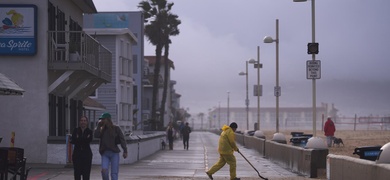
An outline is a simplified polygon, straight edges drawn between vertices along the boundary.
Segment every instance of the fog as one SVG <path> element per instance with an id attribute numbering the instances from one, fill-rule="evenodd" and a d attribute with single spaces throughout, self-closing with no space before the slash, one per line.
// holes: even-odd
<path id="1" fill-rule="evenodd" d="M 230 107 L 245 107 L 245 77 L 237 74 L 245 69 L 245 61 L 251 58 L 257 59 L 257 46 L 260 46 L 260 60 L 263 65 L 260 81 L 263 86 L 263 95 L 261 99 L 261 105 L 265 107 L 275 107 L 274 89 L 276 78 L 275 43 L 266 44 L 262 42 L 264 36 L 276 37 L 275 19 L 279 19 L 279 79 L 281 88 L 280 107 L 312 107 L 312 81 L 306 78 L 306 61 L 311 60 L 311 56 L 307 54 L 307 43 L 312 41 L 311 2 L 295 3 L 290 0 L 248 0 L 244 2 L 239 0 L 195 0 L 172 0 L 175 4 L 171 11 L 178 15 L 182 22 L 180 26 L 180 34 L 172 39 L 170 50 L 170 59 L 174 61 L 176 69 L 172 73 L 172 79 L 177 81 L 176 92 L 182 95 L 181 100 L 181 107 L 190 109 L 190 113 L 196 114 L 201 112 L 207 113 L 209 109 L 219 105 L 227 107 L 227 91 L 230 91 Z M 321 79 L 316 80 L 316 101 L 318 106 L 323 102 L 335 105 L 341 115 L 351 116 L 355 114 L 362 115 L 390 115 L 390 78 L 388 53 L 390 38 L 390 22 L 388 18 L 390 14 L 390 2 L 386 0 L 378 0 L 374 2 L 358 0 L 327 0 L 325 1 L 316 1 L 315 12 L 315 37 L 320 46 L 316 59 L 321 61 Z M 93 0 L 98 11 L 140 11 L 137 7 L 138 1 L 118 0 L 108 3 L 104 0 Z M 249 82 L 250 106 L 255 108 L 257 100 L 252 94 L 252 86 L 257 83 L 257 71 L 251 65 L 248 72 Z M 145 55 L 154 55 L 154 49 L 145 37 Z"/>

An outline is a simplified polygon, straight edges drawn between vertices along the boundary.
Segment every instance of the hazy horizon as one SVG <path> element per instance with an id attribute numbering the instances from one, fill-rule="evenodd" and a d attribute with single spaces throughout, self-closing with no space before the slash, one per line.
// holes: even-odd
<path id="1" fill-rule="evenodd" d="M 311 1 L 296 3 L 291 0 L 248 0 L 244 2 L 237 0 L 226 1 L 220 0 L 199 0 L 195 1 L 175 0 L 167 0 L 174 3 L 172 13 L 177 14 L 182 23 L 179 27 L 180 34 L 172 38 L 169 58 L 175 62 L 175 68 L 172 72 L 172 79 L 178 82 L 175 87 L 177 93 L 181 94 L 181 107 L 185 109 L 189 108 L 191 114 L 207 113 L 209 109 L 219 105 L 227 106 L 227 91 L 230 91 L 230 107 L 245 107 L 245 78 L 237 74 L 245 69 L 245 61 L 251 58 L 257 59 L 257 46 L 260 46 L 260 61 L 263 65 L 261 72 L 261 82 L 264 91 L 260 106 L 271 107 L 275 106 L 274 88 L 275 84 L 275 43 L 269 44 L 263 44 L 263 36 L 271 36 L 275 38 L 276 31 L 275 22 L 279 18 L 279 77 L 281 89 L 280 103 L 281 107 L 291 106 L 306 107 L 312 106 L 312 81 L 306 79 L 306 61 L 311 60 L 311 56 L 307 54 L 307 43 L 312 41 L 311 6 Z M 390 115 L 390 78 L 388 50 L 390 39 L 390 22 L 387 18 L 390 14 L 390 1 L 360 1 L 348 0 L 342 1 L 328 0 L 326 1 L 316 1 L 315 12 L 316 28 L 315 37 L 320 46 L 316 59 L 321 61 L 321 78 L 316 81 L 317 94 L 316 98 L 317 106 L 323 102 L 335 105 L 342 115 Z M 140 1 L 117 0 L 108 4 L 103 0 L 93 0 L 98 11 L 141 11 L 136 7 Z M 250 106 L 255 108 L 257 100 L 252 95 L 252 87 L 257 81 L 256 71 L 250 64 L 249 69 L 249 86 Z M 145 37 L 145 55 L 154 55 L 155 49 Z"/>

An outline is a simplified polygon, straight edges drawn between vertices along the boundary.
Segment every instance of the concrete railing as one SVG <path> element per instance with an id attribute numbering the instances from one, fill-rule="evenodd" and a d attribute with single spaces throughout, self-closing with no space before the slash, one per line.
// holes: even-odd
<path id="1" fill-rule="evenodd" d="M 254 149 L 271 161 L 276 163 L 283 167 L 287 168 L 295 172 L 309 177 L 314 178 L 318 177 L 319 172 L 326 172 L 326 158 L 329 152 L 328 149 L 307 149 L 300 147 L 284 144 L 255 137 L 251 136 L 247 136 L 240 134 L 236 134 L 236 141 L 246 147 L 250 149 Z"/>
<path id="2" fill-rule="evenodd" d="M 120 154 L 120 164 L 130 164 L 136 162 L 141 159 L 151 155 L 161 150 L 161 141 L 165 139 L 165 132 L 154 132 L 153 134 L 137 135 L 130 136 L 126 138 L 128 152 L 128 156 L 125 160 L 122 156 L 122 152 Z M 67 146 L 65 137 L 49 137 L 47 147 L 47 163 L 50 164 L 64 164 L 64 165 L 68 163 L 68 159 L 69 154 Z M 99 153 L 99 139 L 94 139 L 90 145 L 93 155 L 92 164 L 101 164 L 101 157 Z M 122 150 L 119 144 L 118 147 Z"/>
<path id="3" fill-rule="evenodd" d="M 327 178 L 333 180 L 343 180 L 347 179 L 360 180 L 366 180 L 370 179 L 375 180 L 384 180 L 390 178 L 390 164 L 378 164 L 374 161 L 367 160 L 363 159 L 359 159 L 352 157 L 339 155 L 329 154 L 327 157 Z"/>

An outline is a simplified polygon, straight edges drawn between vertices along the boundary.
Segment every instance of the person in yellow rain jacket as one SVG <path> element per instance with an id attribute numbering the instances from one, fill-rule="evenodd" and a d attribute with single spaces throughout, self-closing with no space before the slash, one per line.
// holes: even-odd
<path id="1" fill-rule="evenodd" d="M 213 180 L 212 174 L 213 174 L 222 168 L 226 163 L 229 164 L 230 168 L 230 179 L 233 180 L 239 180 L 241 179 L 236 177 L 236 159 L 234 155 L 233 156 L 234 151 L 240 152 L 235 142 L 235 132 L 238 126 L 235 122 L 231 122 L 230 126 L 224 125 L 222 128 L 222 132 L 220 136 L 219 141 L 218 151 L 220 155 L 218 162 L 213 165 L 206 173 L 209 178 Z"/>

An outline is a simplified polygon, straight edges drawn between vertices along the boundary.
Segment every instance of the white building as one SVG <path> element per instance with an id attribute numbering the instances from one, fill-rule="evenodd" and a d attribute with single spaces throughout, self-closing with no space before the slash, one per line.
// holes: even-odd
<path id="1" fill-rule="evenodd" d="M 257 107 L 250 107 L 248 110 L 248 120 L 249 128 L 247 128 L 247 122 L 246 107 L 229 107 L 229 109 L 226 107 L 216 107 L 209 110 L 207 121 L 204 121 L 203 125 L 203 129 L 212 128 L 221 128 L 224 124 L 228 125 L 232 122 L 237 122 L 239 130 L 252 130 L 257 129 L 258 114 L 257 113 Z M 313 111 L 312 107 L 279 107 L 279 126 L 281 130 L 292 129 L 298 129 L 303 130 L 308 129 L 312 129 L 313 125 Z M 260 119 L 260 130 L 272 130 L 276 129 L 276 107 L 261 107 L 259 119 Z M 323 124 L 323 119 L 329 116 L 336 118 L 338 110 L 333 106 L 329 106 L 325 103 L 321 103 L 321 106 L 316 106 L 316 128 L 320 130 Z M 229 121 L 228 119 L 227 112 L 229 112 Z"/>
<path id="2" fill-rule="evenodd" d="M 84 113 L 83 101 L 102 84 L 109 83 L 112 79 L 111 75 L 112 53 L 94 38 L 82 31 L 83 19 L 83 13 L 93 13 L 97 12 L 92 0 L 50 0 L 42 1 L 20 0 L 2 0 L 0 7 L 0 19 L 9 19 L 7 27 L 2 26 L 0 32 L 0 71 L 18 83 L 25 91 L 24 96 L 0 96 L 0 136 L 4 137 L 1 146 L 10 146 L 11 132 L 15 132 L 15 146 L 23 148 L 29 163 L 47 163 L 47 154 L 50 143 L 65 143 L 65 135 L 69 133 L 77 126 L 79 117 Z"/>
<path id="3" fill-rule="evenodd" d="M 158 84 L 159 88 L 157 96 L 157 103 L 156 107 L 157 111 L 161 108 L 161 103 L 163 92 L 163 86 L 164 78 L 165 66 L 168 65 L 169 67 L 168 75 L 168 79 L 167 100 L 166 98 L 164 117 L 163 127 L 166 127 L 170 121 L 173 121 L 173 115 L 171 110 L 172 106 L 172 92 L 174 88 L 173 87 L 175 83 L 172 83 L 170 77 L 170 68 L 174 69 L 174 65 L 173 61 L 170 60 L 166 61 L 163 56 L 161 60 L 160 72 L 158 80 L 159 82 Z M 148 79 L 150 84 L 149 86 L 145 85 L 145 90 L 148 91 L 152 91 L 152 87 L 154 79 L 153 78 L 155 64 L 156 60 L 156 56 L 145 56 L 145 61 L 149 63 L 149 67 L 146 71 L 148 75 Z M 147 113 L 151 113 L 152 100 L 152 96 L 148 96 L 150 97 L 145 97 L 145 102 L 143 103 L 147 103 L 150 104 L 150 111 L 144 111 L 144 116 L 150 118 L 151 114 L 148 115 Z M 147 94 L 152 94 L 151 92 Z"/>
<path id="4" fill-rule="evenodd" d="M 92 98 L 96 100 L 107 108 L 105 111 L 111 113 L 113 122 L 119 126 L 128 135 L 133 129 L 133 117 L 133 113 L 138 111 L 138 107 L 141 107 L 141 103 L 138 98 L 142 91 L 138 89 L 139 85 L 137 86 L 134 74 L 138 74 L 137 78 L 142 76 L 142 72 L 138 72 L 141 60 L 137 60 L 138 56 L 142 58 L 142 47 L 135 48 L 133 47 L 143 45 L 143 43 L 138 44 L 138 40 L 134 34 L 129 28 L 132 21 L 130 18 L 130 12 L 103 12 L 105 13 L 89 14 L 84 15 L 84 30 L 89 34 L 97 39 L 112 52 L 113 57 L 112 68 L 112 78 L 111 83 L 104 84 L 98 88 L 96 92 Z M 137 23 L 142 23 L 142 15 L 137 11 L 138 15 L 136 19 L 137 25 L 133 24 L 132 27 L 144 27 Z M 136 57 L 133 52 L 134 48 L 138 52 Z M 142 43 L 143 36 L 141 36 L 140 38 Z M 139 78 L 138 83 L 142 83 Z"/>

